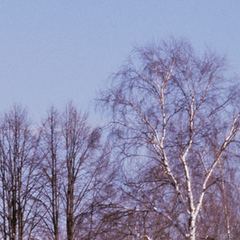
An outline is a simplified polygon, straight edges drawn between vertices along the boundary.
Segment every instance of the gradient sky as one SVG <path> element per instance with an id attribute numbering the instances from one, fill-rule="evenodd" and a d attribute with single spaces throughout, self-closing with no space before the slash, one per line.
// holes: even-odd
<path id="1" fill-rule="evenodd" d="M 196 50 L 202 51 L 206 46 L 221 54 L 226 54 L 233 72 L 240 75 L 240 0 L 65 0 L 0 0 L 0 81 L 1 85 L 0 100 L 0 112 L 6 111 L 14 104 L 21 104 L 27 107 L 33 120 L 37 121 L 44 117 L 48 108 L 52 105 L 62 109 L 68 101 L 72 100 L 76 106 L 85 111 L 90 111 L 91 122 L 96 120 L 91 102 L 99 88 L 104 88 L 109 75 L 117 71 L 119 67 L 127 57 L 134 46 L 141 46 L 150 42 L 156 42 L 167 39 L 170 35 L 187 38 Z"/>

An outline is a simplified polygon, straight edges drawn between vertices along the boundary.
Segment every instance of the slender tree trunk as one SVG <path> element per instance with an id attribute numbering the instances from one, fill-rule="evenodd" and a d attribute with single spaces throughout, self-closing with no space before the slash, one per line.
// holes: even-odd
<path id="1" fill-rule="evenodd" d="M 74 197 L 73 192 L 74 194 L 74 188 L 72 178 L 73 177 L 69 176 L 69 180 L 67 196 L 67 217 L 66 221 L 67 231 L 67 240 L 73 240 L 73 235 L 74 219 L 73 220 L 74 216 L 73 210 L 74 204 Z"/>

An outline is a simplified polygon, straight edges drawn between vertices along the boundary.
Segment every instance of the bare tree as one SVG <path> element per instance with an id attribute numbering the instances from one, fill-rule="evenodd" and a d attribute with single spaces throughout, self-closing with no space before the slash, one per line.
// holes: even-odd
<path id="1" fill-rule="evenodd" d="M 92 198 L 95 187 L 95 182 L 96 176 L 101 168 L 101 161 L 97 161 L 95 157 L 97 158 L 96 151 L 99 147 L 100 133 L 97 128 L 95 129 L 90 128 L 87 123 L 87 116 L 82 114 L 70 103 L 63 114 L 62 119 L 62 126 L 61 126 L 63 138 L 63 149 L 62 153 L 64 156 L 64 178 L 67 180 L 64 183 L 64 194 L 63 199 L 65 208 L 67 239 L 70 240 L 75 239 L 78 237 L 83 239 L 84 230 L 80 226 L 84 223 L 91 209 Z"/>
<path id="2" fill-rule="evenodd" d="M 117 159 L 124 160 L 122 165 L 126 178 L 127 187 L 125 192 L 135 200 L 135 206 L 138 210 L 143 212 L 147 210 L 165 219 L 167 223 L 165 231 L 173 239 L 183 239 L 188 238 L 192 240 L 201 237 L 198 227 L 200 212 L 205 206 L 205 195 L 212 191 L 216 181 L 215 174 L 220 163 L 224 161 L 225 154 L 229 148 L 233 144 L 239 133 L 239 113 L 235 111 L 237 106 L 234 102 L 236 86 L 232 87 L 231 83 L 224 73 L 225 64 L 223 59 L 210 52 L 206 52 L 201 58 L 197 56 L 190 45 L 185 41 L 177 41 L 172 39 L 168 42 L 163 42 L 159 45 L 137 49 L 127 62 L 113 78 L 112 84 L 108 91 L 102 92 L 101 100 L 104 106 L 111 110 L 112 116 L 112 129 L 111 135 L 114 143 L 115 155 Z M 160 239 L 160 236 L 154 238 L 149 231 L 149 239 Z M 138 183 L 138 188 L 133 192 Z"/>
<path id="3" fill-rule="evenodd" d="M 41 173 L 41 180 L 43 187 L 41 198 L 43 216 L 40 228 L 48 239 L 95 239 L 99 234 L 97 226 L 102 216 L 101 213 L 103 204 L 109 196 L 105 191 L 106 185 L 110 183 L 109 164 L 108 160 L 109 150 L 101 143 L 100 138 L 102 131 L 100 128 L 92 128 L 88 125 L 87 116 L 83 114 L 74 107 L 70 102 L 62 113 L 53 108 L 50 109 L 47 119 L 43 120 L 43 125 L 41 131 L 41 148 L 42 152 Z"/>
<path id="4" fill-rule="evenodd" d="M 40 219 L 40 215 L 38 209 L 38 202 L 37 200 L 41 191 L 41 187 L 38 183 L 39 176 L 37 170 L 39 163 L 38 146 L 39 138 L 36 132 L 32 130 L 27 117 L 27 111 L 15 105 L 12 110 L 4 115 L 1 120 L 0 131 L 0 178 L 1 192 L 0 196 L 1 212 L 1 237 L 4 239 L 9 239 L 13 240 L 18 239 L 31 239 L 34 235 L 34 230 Z"/>
<path id="5" fill-rule="evenodd" d="M 41 195 L 41 199 L 43 210 L 43 223 L 42 230 L 48 238 L 56 240 L 60 239 L 60 220 L 61 208 L 62 177 L 63 157 L 60 155 L 62 154 L 61 150 L 62 146 L 61 137 L 61 128 L 60 115 L 57 110 L 52 107 L 49 112 L 47 119 L 43 122 L 41 142 L 42 155 L 41 170 L 41 181 L 44 187 Z"/>

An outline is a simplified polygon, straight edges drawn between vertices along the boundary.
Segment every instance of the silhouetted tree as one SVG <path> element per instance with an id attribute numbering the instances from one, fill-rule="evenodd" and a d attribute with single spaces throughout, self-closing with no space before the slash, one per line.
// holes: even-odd
<path id="1" fill-rule="evenodd" d="M 41 195 L 41 199 L 43 211 L 43 223 L 41 231 L 50 239 L 56 240 L 60 239 L 60 219 L 61 221 L 60 215 L 62 214 L 61 209 L 61 197 L 63 181 L 63 174 L 62 170 L 63 164 L 63 158 L 61 150 L 62 146 L 61 128 L 60 115 L 57 110 L 52 107 L 49 111 L 47 118 L 43 122 L 41 142 L 42 161 L 41 164 L 41 180 L 44 187 Z"/>
<path id="2" fill-rule="evenodd" d="M 29 239 L 34 236 L 34 230 L 40 220 L 40 214 L 38 208 L 39 204 L 38 200 L 41 193 L 41 187 L 38 183 L 40 177 L 38 173 L 39 159 L 38 146 L 39 140 L 38 133 L 32 129 L 28 119 L 26 110 L 18 106 L 15 106 L 1 118 L 0 127 L 0 184 L 1 188 L 0 199 L 0 203 L 1 207 L 0 211 L 1 221 L 1 238 L 14 240 Z"/>

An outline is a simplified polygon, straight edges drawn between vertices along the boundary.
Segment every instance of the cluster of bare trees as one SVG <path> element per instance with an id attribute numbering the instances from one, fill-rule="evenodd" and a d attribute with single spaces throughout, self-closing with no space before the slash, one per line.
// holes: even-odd
<path id="1" fill-rule="evenodd" d="M 112 78 L 110 88 L 101 92 L 99 101 L 110 118 L 109 124 L 102 126 L 90 127 L 87 116 L 76 109 L 70 102 L 63 112 L 51 107 L 46 117 L 39 126 L 30 123 L 26 110 L 15 105 L 9 112 L 2 115 L 0 119 L 0 238 L 5 240 L 42 239 L 66 240 L 85 239 L 133 239 L 165 240 L 198 239 L 240 239 L 240 210 L 239 153 L 240 109 L 237 83 L 238 79 L 231 79 L 226 72 L 224 59 L 208 51 L 200 57 L 195 54 L 189 43 L 170 39 L 169 41 L 135 50 L 129 59 Z"/>
<path id="2" fill-rule="evenodd" d="M 101 191 L 109 179 L 107 157 L 107 151 L 103 151 L 100 141 L 101 133 L 98 128 L 89 128 L 87 121 L 87 116 L 78 111 L 73 105 L 69 104 L 64 112 L 60 113 L 55 109 L 51 108 L 46 118 L 39 127 L 30 124 L 25 110 L 20 107 L 14 107 L 1 118 L 0 133 L 0 183 L 1 187 L 0 200 L 0 239 L 20 239 L 92 239 L 93 228 L 98 223 L 95 218 L 95 209 L 98 202 L 104 202 Z"/>

